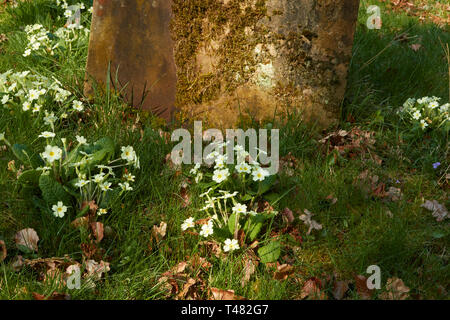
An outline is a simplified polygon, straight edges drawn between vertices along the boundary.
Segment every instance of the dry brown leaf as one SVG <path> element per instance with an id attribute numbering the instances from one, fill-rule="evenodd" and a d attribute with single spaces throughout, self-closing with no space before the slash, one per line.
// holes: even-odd
<path id="1" fill-rule="evenodd" d="M 101 242 L 104 236 L 104 228 L 103 223 L 99 222 L 94 222 L 90 224 L 91 229 L 93 233 L 97 243 Z"/>
<path id="2" fill-rule="evenodd" d="M 91 216 L 95 216 L 97 214 L 98 206 L 94 200 L 90 201 L 84 201 L 81 206 L 81 211 L 83 211 L 86 206 L 89 206 L 89 215 Z"/>
<path id="3" fill-rule="evenodd" d="M 282 157 L 279 162 L 280 172 L 285 174 L 285 175 L 290 177 L 294 175 L 295 171 L 298 166 L 298 159 L 293 156 L 291 152 L 289 152 L 286 156 Z"/>
<path id="4" fill-rule="evenodd" d="M 333 194 L 331 194 L 327 196 L 326 199 L 326 200 L 330 201 L 330 205 L 333 205 L 337 203 L 338 199 L 336 197 L 335 198 Z"/>
<path id="5" fill-rule="evenodd" d="M 157 242 L 161 241 L 165 236 L 166 235 L 167 225 L 165 222 L 161 222 L 159 226 L 155 225 L 153 227 L 153 236 Z"/>
<path id="6" fill-rule="evenodd" d="M 374 291 L 373 289 L 369 289 L 367 286 L 367 279 L 365 276 L 361 275 L 357 275 L 355 278 L 356 285 L 356 289 L 359 296 L 363 299 L 367 300 L 372 298 Z"/>
<path id="7" fill-rule="evenodd" d="M 84 257 L 88 259 L 92 257 L 96 254 L 97 250 L 96 244 L 91 241 L 90 243 L 82 243 L 80 246 L 82 251 L 83 257 Z"/>
<path id="8" fill-rule="evenodd" d="M 277 266 L 277 270 L 274 274 L 274 279 L 279 280 L 286 280 L 290 275 L 294 273 L 294 269 L 292 265 L 287 264 L 284 264 Z"/>
<path id="9" fill-rule="evenodd" d="M 187 295 L 192 286 L 196 284 L 196 280 L 192 278 L 189 278 L 185 284 L 184 283 L 183 290 L 178 294 L 178 298 L 180 299 L 184 299 Z"/>
<path id="10" fill-rule="evenodd" d="M 87 276 L 91 276 L 96 278 L 99 279 L 102 277 L 103 273 L 110 271 L 109 263 L 102 260 L 99 263 L 94 260 L 87 260 L 85 263 L 86 266 Z"/>
<path id="11" fill-rule="evenodd" d="M 402 199 L 403 197 L 403 195 L 400 188 L 390 187 L 387 192 L 386 195 L 391 201 L 398 201 Z"/>
<path id="12" fill-rule="evenodd" d="M 293 213 L 290 209 L 286 207 L 281 213 L 284 221 L 288 224 L 289 224 L 293 223 L 295 218 L 294 217 Z"/>
<path id="13" fill-rule="evenodd" d="M 245 298 L 235 295 L 234 290 L 224 290 L 212 287 L 210 290 L 212 295 L 212 299 L 210 300 L 245 300 Z"/>
<path id="14" fill-rule="evenodd" d="M 416 52 L 419 51 L 422 46 L 421 44 L 411 44 L 410 46 L 412 50 Z"/>
<path id="15" fill-rule="evenodd" d="M 165 164 L 172 170 L 175 171 L 175 175 L 178 176 L 180 173 L 181 175 L 181 168 L 182 170 L 181 164 L 175 164 L 172 160 L 172 153 L 170 152 L 165 156 L 164 163 Z M 183 156 L 183 150 L 180 150 L 179 154 L 182 158 Z"/>
<path id="16" fill-rule="evenodd" d="M 208 255 L 212 254 L 216 257 L 218 258 L 222 258 L 226 256 L 225 255 L 220 244 L 215 241 L 203 241 L 199 243 L 199 244 L 203 246 L 204 250 L 203 250 L 204 255 Z"/>
<path id="17" fill-rule="evenodd" d="M 176 274 L 183 273 L 185 270 L 188 264 L 186 261 L 182 261 L 184 262 L 181 262 L 174 268 L 173 273 Z"/>
<path id="18" fill-rule="evenodd" d="M 32 292 L 32 295 L 35 300 L 70 300 L 71 298 L 71 296 L 69 294 L 54 292 L 48 297 L 45 296 L 35 292 Z"/>
<path id="19" fill-rule="evenodd" d="M 13 259 L 12 266 L 13 270 L 16 271 L 16 272 L 21 270 L 23 266 L 25 261 L 23 257 L 20 254 Z"/>
<path id="20" fill-rule="evenodd" d="M 304 298 L 309 297 L 311 299 L 316 299 L 323 300 L 327 299 L 326 294 L 320 290 L 320 280 L 316 278 L 312 278 L 305 282 L 303 286 L 300 296 L 301 299 L 306 299 Z"/>
<path id="21" fill-rule="evenodd" d="M 15 239 L 16 245 L 21 245 L 27 247 L 27 248 L 36 252 L 38 251 L 38 244 L 39 239 L 38 235 L 34 229 L 30 228 L 27 228 L 20 231 L 15 235 Z"/>
<path id="22" fill-rule="evenodd" d="M 190 204 L 190 196 L 188 190 L 187 185 L 183 186 L 182 186 L 180 190 L 180 196 L 183 201 L 182 203 L 182 207 L 185 208 L 189 206 Z"/>
<path id="23" fill-rule="evenodd" d="M 337 300 L 341 300 L 345 295 L 348 290 L 349 286 L 348 285 L 349 281 L 337 281 L 334 283 L 333 294 L 334 298 Z"/>
<path id="24" fill-rule="evenodd" d="M 405 285 L 401 279 L 395 277 L 387 280 L 386 288 L 386 292 L 385 292 L 379 296 L 385 300 L 404 300 L 408 298 L 410 289 L 406 286 Z"/>
<path id="25" fill-rule="evenodd" d="M 304 209 L 304 214 L 299 217 L 309 228 L 307 232 L 307 234 L 308 236 L 313 229 L 317 230 L 321 230 L 323 226 L 314 220 L 312 220 L 313 213 L 306 209 Z"/>
<path id="26" fill-rule="evenodd" d="M 437 222 L 443 221 L 444 219 L 448 218 L 448 212 L 445 206 L 441 204 L 437 201 L 435 200 L 431 200 L 433 201 L 426 200 L 426 202 L 420 206 L 430 211 L 432 211 L 432 216 L 435 217 Z"/>
<path id="27" fill-rule="evenodd" d="M 2 240 L 0 240 L 0 245 L 2 252 L 1 250 L 0 261 L 1 262 L 6 259 L 7 255 L 7 250 L 5 242 Z"/>
<path id="28" fill-rule="evenodd" d="M 169 282 L 169 278 L 166 276 L 162 276 L 164 277 L 159 278 L 158 283 L 159 284 L 161 289 L 165 292 L 165 296 L 167 297 L 176 292 L 173 292 L 173 287 Z"/>
<path id="29" fill-rule="evenodd" d="M 204 269 L 208 269 L 212 267 L 212 265 L 207 259 L 202 257 L 198 255 L 195 255 L 190 259 L 189 263 L 191 264 L 191 268 L 194 270 L 196 270 L 200 268 Z"/>
<path id="30" fill-rule="evenodd" d="M 87 228 L 89 224 L 89 218 L 85 216 L 84 217 L 80 217 L 75 219 L 75 220 L 71 222 L 71 224 L 74 228 L 78 228 L 83 227 Z"/>
<path id="31" fill-rule="evenodd" d="M 241 285 L 243 288 L 247 284 L 251 277 L 254 273 L 256 271 L 256 267 L 258 263 L 258 261 L 255 261 L 251 258 L 246 257 L 246 259 L 244 263 L 244 275 L 241 280 Z"/>
<path id="32" fill-rule="evenodd" d="M 69 257 L 59 258 L 55 257 L 51 258 L 42 258 L 30 260 L 28 259 L 23 260 L 20 256 L 15 262 L 16 266 L 14 267 L 18 270 L 24 265 L 29 267 L 38 272 L 39 280 L 46 281 L 50 279 L 54 280 L 58 283 L 64 283 L 63 274 L 66 267 L 74 263 Z"/>

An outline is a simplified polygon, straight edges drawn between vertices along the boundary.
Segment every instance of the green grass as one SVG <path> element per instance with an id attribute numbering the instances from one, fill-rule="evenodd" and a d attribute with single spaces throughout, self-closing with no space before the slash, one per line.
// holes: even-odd
<path id="1" fill-rule="evenodd" d="M 307 228 L 297 220 L 294 226 L 303 238 L 302 244 L 294 243 L 285 236 L 280 263 L 291 263 L 297 271 L 285 281 L 275 280 L 268 267 L 260 264 L 248 284 L 242 288 L 242 254 L 236 254 L 223 261 L 205 253 L 195 237 L 181 234 L 180 226 L 183 220 L 194 214 L 201 205 L 197 189 L 191 189 L 191 205 L 183 208 L 179 197 L 181 178 L 173 173 L 163 161 L 172 148 L 159 135 L 155 119 L 142 112 L 136 130 L 132 129 L 137 117 L 118 98 L 97 96 L 92 104 L 90 116 L 69 123 L 58 131 L 70 141 L 79 133 L 92 140 L 110 135 L 119 145 L 133 145 L 141 159 L 142 168 L 136 180 L 135 190 L 123 202 L 115 204 L 109 214 L 100 220 L 114 231 L 102 241 L 105 259 L 111 262 L 111 270 L 94 290 L 84 287 L 80 290 L 61 289 L 56 282 L 41 282 L 37 273 L 27 268 L 15 273 L 11 268 L 13 257 L 20 253 L 14 245 L 14 234 L 23 228 L 34 228 L 40 237 L 38 257 L 70 256 L 81 262 L 80 244 L 84 236 L 69 225 L 70 221 L 42 215 L 21 192 L 14 173 L 7 170 L 8 162 L 15 158 L 9 150 L 0 151 L 0 239 L 5 240 L 8 250 L 8 258 L 0 264 L 0 299 L 30 299 L 33 292 L 49 295 L 54 291 L 69 292 L 73 299 L 164 299 L 168 297 L 157 281 L 161 275 L 189 257 L 202 254 L 213 266 L 201 272 L 207 287 L 235 290 L 236 294 L 252 299 L 298 299 L 304 281 L 312 277 L 323 279 L 334 274 L 343 281 L 365 273 L 367 266 L 375 264 L 381 267 L 383 287 L 389 277 L 400 277 L 411 290 L 411 297 L 427 299 L 447 299 L 438 286 L 449 289 L 450 278 L 448 246 L 450 237 L 448 221 L 436 222 L 430 214 L 419 206 L 425 198 L 449 205 L 445 187 L 438 183 L 448 165 L 448 136 L 435 133 L 425 137 L 411 135 L 408 128 L 396 117 L 395 111 L 408 97 L 439 96 L 447 101 L 449 95 L 447 66 L 441 44 L 450 42 L 450 32 L 431 24 L 420 24 L 416 18 L 402 14 L 387 13 L 383 1 L 362 1 L 349 78 L 349 85 L 342 113 L 342 128 L 349 129 L 356 126 L 376 133 L 375 152 L 384 160 L 381 165 L 359 158 L 340 158 L 334 162 L 319 141 L 322 137 L 293 115 L 280 129 L 280 155 L 290 152 L 299 160 L 299 165 L 292 177 L 281 175 L 276 191 L 293 190 L 276 205 L 279 211 L 288 206 L 294 213 L 309 209 L 323 226 L 323 230 L 306 235 Z M 5 33 L 10 40 L 0 44 L 0 73 L 9 70 L 30 70 L 46 76 L 54 75 L 70 90 L 81 97 L 87 49 L 87 43 L 56 61 L 32 60 L 21 55 L 26 42 L 23 27 L 28 24 L 40 23 L 48 27 L 64 23 L 57 20 L 53 0 L 22 1 L 18 8 L 0 12 L 0 33 Z M 30 144 L 39 151 L 45 147 L 44 142 L 36 139 L 43 128 L 42 123 L 29 121 L 19 114 L 2 111 L 0 115 L 0 132 L 4 131 L 17 142 Z M 395 203 L 367 196 L 353 181 L 366 168 L 388 186 L 400 187 L 405 197 Z M 381 30 L 367 30 L 364 23 L 367 19 L 366 9 L 369 4 L 378 4 L 382 9 L 383 26 Z M 167 235 L 158 243 L 151 240 L 152 227 L 162 221 L 168 222 Z M 285 226 L 278 217 L 273 224 L 273 231 L 278 232 Z M 323 200 L 331 194 L 338 199 L 337 204 L 329 205 Z M 393 40 L 406 31 L 411 40 L 404 42 Z M 359 299 L 355 287 L 351 284 L 348 298 Z M 408 46 L 419 42 L 422 47 L 417 53 Z M 434 170 L 431 163 L 442 162 L 440 170 Z M 329 293 L 333 287 L 329 282 L 323 289 Z M 207 298 L 207 291 L 199 291 L 200 297 Z"/>

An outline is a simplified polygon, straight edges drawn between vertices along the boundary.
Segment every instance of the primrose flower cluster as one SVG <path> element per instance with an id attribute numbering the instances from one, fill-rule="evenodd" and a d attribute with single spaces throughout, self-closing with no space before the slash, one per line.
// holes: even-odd
<path id="1" fill-rule="evenodd" d="M 261 167 L 257 160 L 253 160 L 245 149 L 242 146 L 238 145 L 234 147 L 238 161 L 238 164 L 233 167 L 228 167 L 226 163 L 226 157 L 217 150 L 210 153 L 206 156 L 206 160 L 212 160 L 214 164 L 214 171 L 211 179 L 218 184 L 219 184 L 227 180 L 234 171 L 243 178 L 245 179 L 247 175 L 251 175 L 252 181 L 263 181 L 270 174 L 267 170 Z M 201 164 L 197 164 L 190 170 L 190 174 L 195 175 L 195 180 L 197 183 L 203 179 L 203 174 L 200 170 Z M 223 143 L 216 146 L 220 149 L 226 147 L 228 143 Z"/>
<path id="2" fill-rule="evenodd" d="M 51 79 L 31 73 L 30 71 L 14 72 L 10 70 L 0 75 L 0 105 L 6 108 L 17 107 L 17 109 L 34 114 L 46 113 L 45 122 L 53 122 L 56 120 L 54 116 L 50 116 L 45 107 L 46 104 L 55 104 L 61 107 L 69 106 L 72 102 L 73 111 L 83 111 L 84 105 L 79 101 L 70 101 L 72 94 L 70 91 L 63 89 L 61 83 L 56 79 Z"/>
<path id="3" fill-rule="evenodd" d="M 182 223 L 181 228 L 184 231 L 191 229 L 195 229 L 196 225 L 201 225 L 199 235 L 205 238 L 207 238 L 214 235 L 214 228 L 224 228 L 228 223 L 230 218 L 234 213 L 236 224 L 238 224 L 238 220 L 242 217 L 259 215 L 255 210 L 247 210 L 247 205 L 237 202 L 236 196 L 238 195 L 238 192 L 229 193 L 229 191 L 219 190 L 220 196 L 211 196 L 214 192 L 212 188 L 207 191 L 199 196 L 206 198 L 206 204 L 200 211 L 205 212 L 210 216 L 206 219 L 200 219 L 196 222 L 193 217 L 190 217 Z M 239 249 L 239 245 L 236 239 L 231 239 L 227 238 L 224 243 L 224 252 L 233 251 Z M 236 225 L 237 229 L 240 226 Z"/>
<path id="4" fill-rule="evenodd" d="M 64 10 L 64 18 L 68 21 L 65 27 L 58 28 L 55 31 L 46 29 L 45 27 L 40 24 L 29 25 L 24 28 L 27 36 L 27 45 L 22 56 L 27 57 L 33 54 L 54 56 L 58 48 L 66 48 L 70 51 L 72 43 L 78 41 L 81 43 L 85 43 L 88 38 L 90 30 L 82 25 L 80 24 L 81 16 L 77 16 L 85 7 L 83 3 L 79 3 L 75 5 L 69 6 L 66 1 L 61 1 L 57 0 L 57 4 Z"/>
<path id="5" fill-rule="evenodd" d="M 238 230 L 244 225 L 249 227 L 253 218 L 261 214 L 257 212 L 257 205 L 254 200 L 260 195 L 257 190 L 260 183 L 270 176 L 269 172 L 258 163 L 257 159 L 253 160 L 241 145 L 234 147 L 238 161 L 237 165 L 231 165 L 226 163 L 226 158 L 217 151 L 212 152 L 204 158 L 211 160 L 211 164 L 208 166 L 206 171 L 202 171 L 202 166 L 198 163 L 190 170 L 190 174 L 198 184 L 205 183 L 209 186 L 208 190 L 199 196 L 205 199 L 205 204 L 199 211 L 209 216 L 195 221 L 194 217 L 190 217 L 183 222 L 181 226 L 182 232 L 191 229 L 196 229 L 196 225 L 200 227 L 199 236 L 206 238 L 211 236 L 215 237 L 215 230 L 220 229 L 226 229 L 230 236 L 224 240 L 223 245 L 224 252 L 229 252 L 240 249 L 237 237 Z M 220 144 L 219 148 L 226 147 L 226 144 Z M 228 190 L 222 190 L 225 186 Z"/>
<path id="6" fill-rule="evenodd" d="M 108 207 L 112 198 L 116 198 L 133 189 L 135 178 L 131 171 L 140 168 L 140 162 L 133 146 L 121 146 L 120 151 L 120 157 L 114 159 L 115 151 L 115 142 L 109 138 L 103 138 L 93 143 L 89 143 L 85 137 L 77 135 L 75 146 L 69 151 L 66 137 L 58 139 L 52 124 L 51 131 L 43 131 L 38 137 L 46 140 L 46 145 L 38 160 L 39 166 L 33 162 L 28 151 L 25 153 L 26 159 L 20 158 L 20 153 L 16 156 L 24 162 L 28 162 L 30 168 L 17 177 L 20 183 L 22 176 L 39 176 L 39 187 L 44 198 L 51 198 L 55 200 L 51 203 L 47 203 L 56 217 L 63 218 L 71 205 L 74 196 L 81 209 L 83 203 L 94 201 L 99 207 L 97 214 L 102 215 L 108 213 Z M 0 133 L 0 140 L 5 142 L 14 152 L 16 145 L 11 146 L 4 133 Z M 54 185 L 46 190 L 48 184 Z M 53 197 L 62 195 L 58 200 Z M 46 176 L 44 183 L 40 181 Z M 29 183 L 25 177 L 25 183 Z M 59 193 L 54 191 L 60 189 Z"/>
<path id="7" fill-rule="evenodd" d="M 45 162 L 45 166 L 35 169 L 48 175 L 52 171 L 63 171 L 67 177 L 74 168 L 76 177 L 70 181 L 71 186 L 77 188 L 79 192 L 79 199 L 80 203 L 93 200 L 98 204 L 102 204 L 108 192 L 113 192 L 119 196 L 125 192 L 133 190 L 132 183 L 135 182 L 135 177 L 130 171 L 134 168 L 136 169 L 140 167 L 139 160 L 132 146 L 123 146 L 121 149 L 121 154 L 120 158 L 108 161 L 104 164 L 96 164 L 95 159 L 96 154 L 83 151 L 89 149 L 82 146 L 89 147 L 87 140 L 82 136 L 76 136 L 77 146 L 70 152 L 67 151 L 65 138 L 61 139 L 63 146 L 62 148 L 57 145 L 53 139 L 56 134 L 49 132 L 44 132 L 39 136 L 47 139 L 47 145 L 44 151 L 41 155 Z M 62 218 L 67 209 L 62 201 L 60 201 L 52 207 L 55 216 Z M 102 215 L 108 213 L 107 207 L 99 207 L 97 214 Z M 117 168 L 124 168 L 121 177 L 117 177 Z"/>
<path id="8" fill-rule="evenodd" d="M 428 128 L 448 128 L 450 122 L 449 111 L 450 103 L 440 104 L 441 97 L 423 97 L 418 99 L 411 98 L 407 100 L 399 111 L 400 115 L 419 127 L 424 130 Z"/>

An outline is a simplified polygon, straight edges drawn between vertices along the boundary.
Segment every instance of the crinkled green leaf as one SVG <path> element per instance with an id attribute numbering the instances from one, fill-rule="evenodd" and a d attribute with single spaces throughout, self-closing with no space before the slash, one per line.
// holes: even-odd
<path id="1" fill-rule="evenodd" d="M 268 244 L 258 249 L 258 254 L 260 258 L 262 263 L 268 263 L 277 261 L 281 254 L 281 245 L 279 241 L 272 241 Z"/>
<path id="2" fill-rule="evenodd" d="M 66 192 L 61 184 L 48 175 L 41 175 L 39 179 L 39 186 L 41 190 L 44 199 L 48 206 L 55 205 L 58 201 L 62 201 L 66 205 L 70 205 L 71 201 L 71 196 Z"/>

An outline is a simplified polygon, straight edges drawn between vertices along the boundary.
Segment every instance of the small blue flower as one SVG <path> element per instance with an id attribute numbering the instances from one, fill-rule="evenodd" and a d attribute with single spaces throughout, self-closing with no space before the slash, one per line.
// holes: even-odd
<path id="1" fill-rule="evenodd" d="M 435 162 L 437 163 L 433 163 L 433 168 L 436 169 L 442 164 L 439 162 Z"/>

